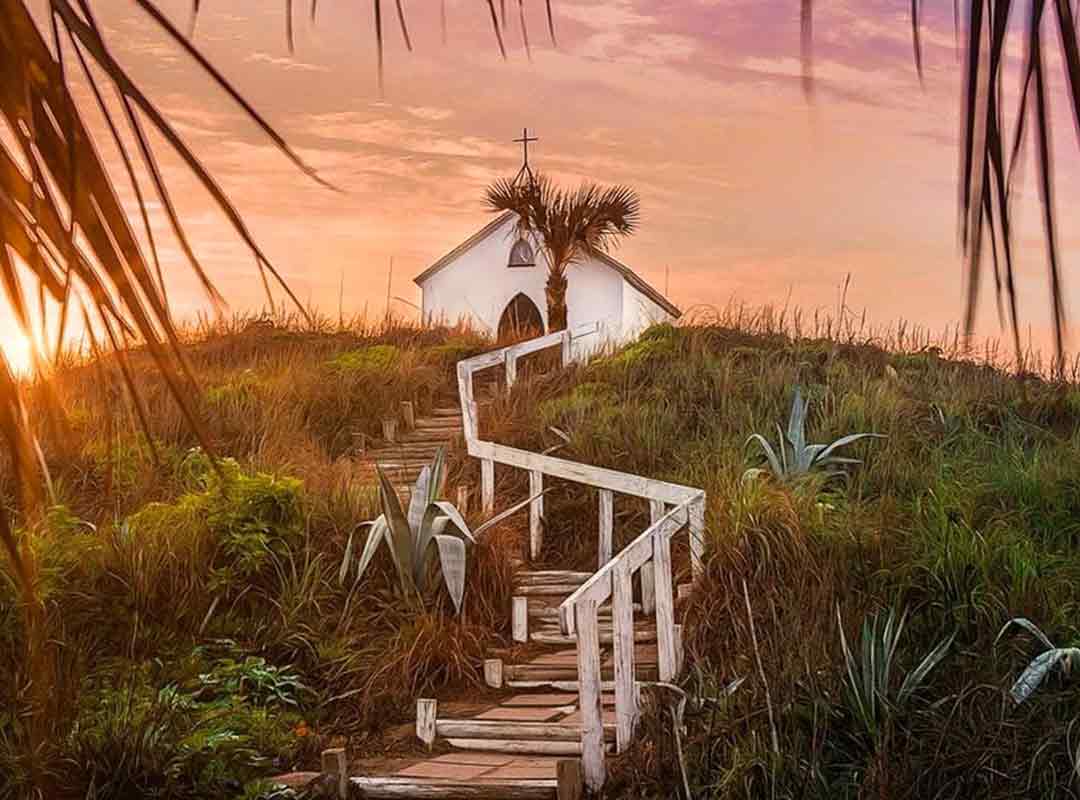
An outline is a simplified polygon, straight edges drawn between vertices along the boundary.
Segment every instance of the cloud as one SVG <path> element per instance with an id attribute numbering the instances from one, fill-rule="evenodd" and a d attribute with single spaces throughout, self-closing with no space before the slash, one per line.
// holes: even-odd
<path id="1" fill-rule="evenodd" d="M 276 56 L 263 51 L 256 51 L 248 56 L 245 60 L 252 63 L 266 64 L 289 71 L 306 72 L 330 72 L 330 67 L 301 61 L 291 57 Z"/>

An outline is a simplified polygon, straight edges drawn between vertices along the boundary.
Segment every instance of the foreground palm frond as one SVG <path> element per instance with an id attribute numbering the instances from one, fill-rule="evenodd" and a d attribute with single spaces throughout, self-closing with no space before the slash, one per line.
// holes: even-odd
<path id="1" fill-rule="evenodd" d="M 1050 303 L 1055 341 L 1055 369 L 1060 373 L 1064 366 L 1064 339 L 1066 323 L 1061 259 L 1057 239 L 1057 215 L 1053 194 L 1055 174 L 1052 158 L 1046 46 L 1050 25 L 1057 28 L 1068 99 L 1077 129 L 1077 144 L 1080 149 L 1080 47 L 1074 0 L 1031 0 L 1026 4 L 1026 53 L 1017 105 L 1013 113 L 1011 137 L 1002 104 L 1006 43 L 1012 11 L 1021 4 L 1012 0 L 970 0 L 967 7 L 965 57 L 958 227 L 963 250 L 966 285 L 965 328 L 969 335 L 973 332 L 982 279 L 986 268 L 986 244 L 989 248 L 1000 323 L 1005 326 L 1004 300 L 1018 369 L 1024 369 L 1015 283 L 1014 232 L 1012 203 L 1029 136 L 1033 135 L 1050 289 Z M 812 32 L 813 0 L 801 0 L 803 77 L 806 96 L 812 98 L 813 76 Z M 922 81 L 924 63 L 921 32 L 922 0 L 911 0 L 911 23 L 916 71 Z M 960 3 L 953 1 L 953 14 L 959 48 Z"/>

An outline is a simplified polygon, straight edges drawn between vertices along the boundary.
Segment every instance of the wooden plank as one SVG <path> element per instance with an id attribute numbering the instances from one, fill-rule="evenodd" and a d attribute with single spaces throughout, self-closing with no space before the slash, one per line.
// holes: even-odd
<path id="1" fill-rule="evenodd" d="M 571 724 L 539 722 L 521 722 L 466 719 L 440 719 L 435 722 L 435 729 L 438 736 L 448 739 L 481 739 L 539 741 L 559 741 L 580 744 L 582 730 L 580 726 Z M 605 731 L 606 738 L 613 741 L 615 737 L 615 730 L 610 728 Z"/>
<path id="2" fill-rule="evenodd" d="M 574 583 L 554 584 L 520 585 L 513 590 L 519 595 L 532 596 L 562 596 L 569 595 L 579 590 L 583 584 Z"/>
<path id="3" fill-rule="evenodd" d="M 660 500 L 672 505 L 682 505 L 703 494 L 701 490 L 559 458 L 490 442 L 471 439 L 467 435 L 466 442 L 469 455 L 482 459 L 491 459 L 503 464 L 530 471 L 538 470 L 550 477 L 554 477 L 637 497 Z"/>
<path id="4" fill-rule="evenodd" d="M 447 780 L 421 779 L 397 777 L 355 777 L 350 779 L 350 784 L 358 790 L 360 796 L 369 800 L 506 800 L 511 797 L 515 800 L 552 800 L 557 797 L 557 782 L 550 780 L 508 780 L 504 782 L 489 782 L 474 781 L 467 783 Z"/>
<path id="5" fill-rule="evenodd" d="M 483 666 L 484 670 L 485 683 L 490 687 L 495 688 L 502 688 L 503 682 L 503 663 L 501 659 L 486 659 Z"/>
<path id="6" fill-rule="evenodd" d="M 542 493 L 543 489 L 543 472 L 532 469 L 529 473 L 530 481 L 529 496 L 535 498 L 530 504 L 529 512 L 530 528 L 530 550 L 531 558 L 535 560 L 539 557 L 542 545 L 542 519 L 544 506 Z"/>
<path id="7" fill-rule="evenodd" d="M 412 401 L 401 401 L 401 407 L 402 415 L 406 429 L 410 430 L 416 427 L 415 407 Z"/>
<path id="8" fill-rule="evenodd" d="M 692 574 L 695 580 L 702 574 L 705 549 L 705 519 L 706 501 L 703 493 L 702 496 L 691 502 L 689 512 L 689 532 Z"/>
<path id="9" fill-rule="evenodd" d="M 653 615 L 655 608 L 654 566 L 651 561 L 643 565 L 640 571 L 641 601 L 644 613 Z M 665 504 L 661 501 L 651 500 L 650 505 L 650 520 L 653 525 L 665 515 Z"/>
<path id="10" fill-rule="evenodd" d="M 631 744 L 638 717 L 638 712 L 635 682 L 634 653 L 635 634 L 633 615 L 633 575 L 619 564 L 613 574 L 614 672 L 615 684 L 617 752 L 624 752 Z"/>
<path id="11" fill-rule="evenodd" d="M 512 389 L 517 377 L 517 357 L 510 349 L 506 349 L 504 356 L 504 364 L 506 388 L 508 393 Z"/>
<path id="12" fill-rule="evenodd" d="M 437 699 L 417 699 L 416 726 L 417 736 L 430 750 L 435 739 L 436 735 Z"/>
<path id="13" fill-rule="evenodd" d="M 335 783 L 338 798 L 347 798 L 348 782 L 348 759 L 344 748 L 339 747 L 323 750 L 321 754 L 321 765 L 323 774 L 336 779 Z"/>
<path id="14" fill-rule="evenodd" d="M 654 540 L 654 578 L 656 607 L 655 612 L 657 636 L 659 676 L 661 681 L 670 682 L 674 680 L 677 673 L 677 654 L 675 645 L 673 585 L 670 537 L 656 536 Z"/>
<path id="15" fill-rule="evenodd" d="M 601 692 L 601 664 L 597 622 L 597 608 L 595 602 L 587 601 L 577 606 L 576 619 L 578 638 L 577 654 L 579 683 L 579 704 L 582 717 L 581 753 L 586 784 L 596 792 L 602 788 L 605 778 Z"/>
<path id="16" fill-rule="evenodd" d="M 481 462 L 481 479 L 482 509 L 485 514 L 491 515 L 494 511 L 494 482 L 495 478 L 494 469 L 494 461 L 490 459 L 483 459 Z"/>
<path id="17" fill-rule="evenodd" d="M 576 755 L 581 753 L 582 745 L 580 741 L 555 741 L 533 740 L 466 738 L 445 738 L 447 744 L 460 749 L 481 750 L 488 752 L 515 754 L 550 755 Z M 601 745 L 601 756 L 602 758 L 603 745 Z"/>
<path id="18" fill-rule="evenodd" d="M 614 495 L 610 490 L 600 489 L 599 494 L 599 537 L 598 566 L 602 567 L 610 561 L 613 553 Z"/>
<path id="19" fill-rule="evenodd" d="M 514 596 L 512 599 L 512 635 L 513 641 L 523 643 L 528 641 L 529 637 L 528 602 L 528 598 L 523 596 Z"/>
<path id="20" fill-rule="evenodd" d="M 561 347 L 561 362 L 564 367 L 570 364 L 573 360 L 572 347 L 572 337 L 569 330 L 567 330 L 562 332 Z"/>

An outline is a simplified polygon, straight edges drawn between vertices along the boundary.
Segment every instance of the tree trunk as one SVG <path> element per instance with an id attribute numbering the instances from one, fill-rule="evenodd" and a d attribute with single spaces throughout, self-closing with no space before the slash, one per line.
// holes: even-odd
<path id="1" fill-rule="evenodd" d="M 566 329 L 568 312 L 566 302 L 567 280 L 564 269 L 552 269 L 548 275 L 545 290 L 548 314 L 548 332 L 550 333 Z"/>

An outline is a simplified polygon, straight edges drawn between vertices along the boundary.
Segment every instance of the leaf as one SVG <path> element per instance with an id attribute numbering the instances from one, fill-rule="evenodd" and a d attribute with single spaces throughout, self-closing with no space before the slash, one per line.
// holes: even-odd
<path id="1" fill-rule="evenodd" d="M 956 636 L 955 632 L 937 645 L 923 660 L 919 665 L 906 675 L 897 695 L 898 703 L 903 704 L 913 692 L 917 690 L 929 674 L 940 662 L 946 655 Z"/>
<path id="2" fill-rule="evenodd" d="M 805 427 L 808 408 L 808 404 L 804 399 L 801 392 L 801 387 L 796 385 L 787 432 L 787 437 L 797 455 L 805 446 Z"/>
<path id="3" fill-rule="evenodd" d="M 470 542 L 475 543 L 474 535 L 454 504 L 446 501 L 435 501 L 429 505 L 428 510 L 429 514 L 435 511 L 441 513 L 447 517 L 464 538 L 468 539 Z"/>
<path id="4" fill-rule="evenodd" d="M 1035 692 L 1052 670 L 1060 665 L 1064 669 L 1069 669 L 1074 662 L 1080 661 L 1080 648 L 1056 648 L 1046 651 L 1032 660 L 1011 688 L 1010 695 L 1016 704 L 1022 704 Z"/>
<path id="5" fill-rule="evenodd" d="M 778 459 L 771 445 L 762 435 L 754 433 L 748 438 L 744 446 L 748 445 L 752 442 L 759 444 L 767 459 L 774 475 L 778 478 L 784 478 L 784 472 Z"/>
<path id="6" fill-rule="evenodd" d="M 342 560 L 338 577 L 339 585 L 344 587 L 352 561 L 355 533 L 355 529 L 349 536 Z"/>
<path id="7" fill-rule="evenodd" d="M 818 456 L 817 461 L 819 462 L 829 459 L 831 455 L 835 450 L 848 445 L 865 438 L 875 438 L 882 439 L 887 438 L 885 435 L 876 433 L 858 433 L 841 437 L 826 447 Z"/>
<path id="8" fill-rule="evenodd" d="M 507 509 L 481 524 L 473 533 L 473 537 L 478 537 L 484 531 L 492 527 L 515 513 L 550 491 L 550 487 L 522 501 Z"/>
<path id="9" fill-rule="evenodd" d="M 1023 628 L 1038 639 L 1047 649 L 1054 649 L 1055 646 L 1036 624 L 1026 618 L 1021 617 L 1008 620 L 996 636 L 994 644 L 996 645 L 1008 629 L 1010 627 L 1014 625 Z"/>
<path id="10" fill-rule="evenodd" d="M 430 466 L 424 466 L 421 470 L 410 493 L 409 506 L 407 516 L 408 524 L 412 533 L 415 547 L 415 538 L 422 524 L 424 515 L 429 504 L 430 488 L 432 475 Z"/>
<path id="11" fill-rule="evenodd" d="M 466 544 L 460 537 L 445 535 L 436 535 L 433 539 L 438 550 L 440 567 L 448 592 L 454 604 L 457 614 L 461 612 L 465 583 L 466 557 Z"/>
<path id="12" fill-rule="evenodd" d="M 400 562 L 403 570 L 411 574 L 414 570 L 413 559 L 413 535 L 407 518 L 402 510 L 399 499 L 394 488 L 380 467 L 376 464 L 376 471 L 380 485 L 380 497 L 384 512 L 384 516 L 390 528 L 391 542 L 397 558 Z"/>

